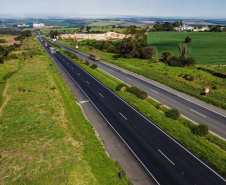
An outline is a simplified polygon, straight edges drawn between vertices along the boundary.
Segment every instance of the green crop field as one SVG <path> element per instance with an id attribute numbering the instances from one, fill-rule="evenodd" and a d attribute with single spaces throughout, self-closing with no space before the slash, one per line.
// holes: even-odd
<path id="1" fill-rule="evenodd" d="M 170 51 L 175 55 L 179 55 L 178 44 L 179 43 L 183 43 L 186 37 L 188 36 L 192 38 L 192 42 L 188 44 L 192 49 L 190 54 L 189 56 L 195 58 L 198 65 L 217 65 L 226 64 L 226 33 L 222 33 L 202 32 L 149 32 L 148 35 L 148 44 L 151 45 L 156 46 L 158 50 L 158 57 L 161 57 L 161 53 L 164 51 Z"/>

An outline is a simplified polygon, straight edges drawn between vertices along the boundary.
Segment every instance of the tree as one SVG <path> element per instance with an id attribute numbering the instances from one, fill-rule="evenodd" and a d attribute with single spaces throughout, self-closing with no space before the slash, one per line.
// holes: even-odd
<path id="1" fill-rule="evenodd" d="M 89 32 L 89 30 L 92 28 L 87 25 L 86 31 Z"/>
<path id="2" fill-rule="evenodd" d="M 221 27 L 221 25 L 217 25 L 210 30 L 212 32 L 221 32 L 222 25 Z"/>
<path id="3" fill-rule="evenodd" d="M 190 43 L 192 40 L 188 35 L 185 39 L 185 43 Z"/>
<path id="4" fill-rule="evenodd" d="M 202 26 L 200 25 L 199 24 L 198 29 L 202 29 Z"/>
<path id="5" fill-rule="evenodd" d="M 153 56 L 157 54 L 157 48 L 154 46 L 148 46 L 141 49 L 141 58 L 146 59 L 152 59 Z"/>
<path id="6" fill-rule="evenodd" d="M 180 44 L 179 42 L 178 47 L 182 57 L 187 58 L 187 57 L 191 51 L 191 47 L 187 47 L 187 45 L 185 44 Z"/>
<path id="7" fill-rule="evenodd" d="M 212 25 L 208 25 L 208 28 L 211 29 L 212 29 L 213 26 Z"/>

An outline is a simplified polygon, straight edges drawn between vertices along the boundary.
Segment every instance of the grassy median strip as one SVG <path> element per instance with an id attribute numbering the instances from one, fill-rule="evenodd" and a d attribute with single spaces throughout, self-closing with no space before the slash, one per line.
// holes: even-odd
<path id="1" fill-rule="evenodd" d="M 114 81 L 112 76 L 109 77 L 109 75 L 99 69 L 92 69 L 88 66 L 83 63 L 85 62 L 80 59 L 74 61 L 92 75 L 103 83 L 113 91 L 119 95 L 130 104 L 147 117 L 158 125 L 175 138 L 186 147 L 196 154 L 200 158 L 224 176 L 226 176 L 226 168 L 225 170 L 226 162 L 226 151 L 225 153 L 226 142 L 222 140 L 211 134 L 209 134 L 205 137 L 201 137 L 193 134 L 190 128 L 195 124 L 189 121 L 184 118 L 180 118 L 179 121 L 176 121 L 166 117 L 164 113 L 169 109 L 163 107 L 161 112 L 156 108 L 159 103 L 149 98 L 142 100 L 138 98 L 130 93 L 117 91 L 115 89 L 118 84 L 123 83 L 116 79 Z"/>
<path id="2" fill-rule="evenodd" d="M 51 68 L 52 62 L 47 54 L 43 52 L 41 46 L 35 38 L 26 40 L 27 43 L 37 44 L 35 50 L 39 51 L 37 55 L 25 60 L 20 63 L 20 70 L 10 77 L 7 81 L 8 88 L 5 94 L 11 98 L 2 111 L 2 116 L 0 116 L 0 164 L 1 168 L 0 173 L 0 184 L 98 184 L 131 184 L 125 174 L 123 179 L 119 179 L 118 173 L 123 170 L 114 160 L 108 157 L 101 143 L 98 139 L 92 126 L 85 118 L 76 100 L 68 88 L 61 75 L 55 67 Z M 10 72 L 18 68 L 19 61 L 10 61 L 0 65 L 1 69 L 6 69 Z M 5 76 L 2 72 L 0 76 Z"/>

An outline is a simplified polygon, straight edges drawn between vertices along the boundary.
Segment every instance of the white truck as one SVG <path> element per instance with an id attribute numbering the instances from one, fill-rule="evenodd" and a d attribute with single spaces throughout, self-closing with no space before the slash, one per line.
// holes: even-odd
<path id="1" fill-rule="evenodd" d="M 50 47 L 50 51 L 52 54 L 56 53 L 56 49 L 54 47 Z"/>

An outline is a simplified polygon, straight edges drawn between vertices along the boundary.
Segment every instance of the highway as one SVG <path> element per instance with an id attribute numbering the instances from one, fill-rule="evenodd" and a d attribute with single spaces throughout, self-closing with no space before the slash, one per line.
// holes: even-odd
<path id="1" fill-rule="evenodd" d="M 165 132 L 137 111 L 113 92 L 71 60 L 59 52 L 51 55 L 58 62 L 67 73 L 86 95 L 104 118 L 137 158 L 152 177 L 157 184 L 176 185 L 183 185 L 194 184 L 206 185 L 213 184 L 217 185 L 226 184 L 226 180 L 201 161 Z M 43 40 L 42 45 L 49 53 L 49 44 L 46 48 Z"/>
<path id="2" fill-rule="evenodd" d="M 212 132 L 217 135 L 226 140 L 226 111 L 224 115 L 213 111 L 205 107 L 201 106 L 194 102 L 189 101 L 189 100 L 177 95 L 163 89 L 162 88 L 143 80 L 125 72 L 124 70 L 120 70 L 113 67 L 112 66 L 102 62 L 94 62 L 88 59 L 88 55 L 71 48 L 62 44 L 56 42 L 54 43 L 60 45 L 63 49 L 68 50 L 76 54 L 80 58 L 87 60 L 91 63 L 97 63 L 98 68 L 106 72 L 131 86 L 136 86 L 146 91 L 150 97 L 162 103 L 170 108 L 178 108 L 182 115 L 196 123 L 203 123 L 207 124 Z"/>

